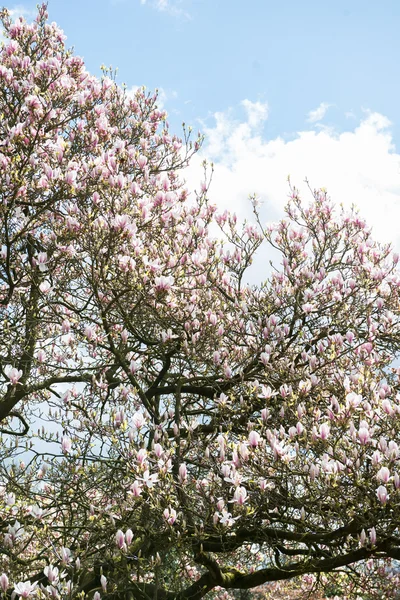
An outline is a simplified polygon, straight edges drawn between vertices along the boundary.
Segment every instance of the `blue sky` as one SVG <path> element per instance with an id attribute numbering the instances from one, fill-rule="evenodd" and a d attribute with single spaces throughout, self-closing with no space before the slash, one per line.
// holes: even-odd
<path id="1" fill-rule="evenodd" d="M 334 105 L 327 115 L 327 121 L 343 128 L 346 124 L 346 113 L 351 112 L 360 117 L 362 107 L 381 112 L 394 122 L 399 112 L 400 78 L 396 76 L 400 51 L 400 4 L 397 0 L 378 2 L 340 0 L 324 2 L 320 0 L 284 0 L 280 2 L 264 0 L 171 0 L 167 2 L 131 0 L 50 0 L 49 15 L 64 28 L 69 42 L 85 59 L 90 70 L 96 73 L 101 63 L 119 67 L 119 76 L 128 86 L 144 84 L 150 88 L 161 87 L 170 95 L 176 94 L 168 109 L 178 113 L 177 124 L 183 119 L 193 122 L 230 106 L 235 107 L 245 98 L 266 101 L 270 107 L 269 134 L 274 135 L 295 131 L 304 126 L 307 113 L 324 101 Z"/>
<path id="2" fill-rule="evenodd" d="M 221 206 L 233 206 L 244 217 L 247 213 L 247 195 L 255 191 L 265 200 L 269 219 L 280 214 L 287 192 L 286 175 L 290 173 L 294 183 L 300 186 L 307 175 L 313 187 L 326 186 L 336 202 L 356 203 L 383 240 L 391 240 L 400 247 L 397 224 L 400 213 L 400 81 L 398 75 L 400 3 L 396 0 L 378 2 L 354 0 L 318 1 L 312 0 L 156 0 L 49 0 L 49 17 L 62 27 L 77 54 L 83 56 L 90 71 L 99 75 L 101 63 L 118 67 L 118 79 L 130 88 L 139 85 L 161 89 L 161 99 L 170 116 L 171 128 L 179 133 L 182 120 L 207 134 L 202 154 L 215 162 L 214 197 Z M 29 16 L 37 1 L 27 0 L 18 6 L 11 3 L 7 7 Z M 194 186 L 200 176 L 199 163 L 195 161 L 187 176 L 188 186 Z"/>

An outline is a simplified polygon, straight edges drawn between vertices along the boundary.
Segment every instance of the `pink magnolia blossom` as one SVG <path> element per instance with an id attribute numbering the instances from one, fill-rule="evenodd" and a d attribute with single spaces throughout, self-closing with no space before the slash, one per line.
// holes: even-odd
<path id="1" fill-rule="evenodd" d="M 48 579 L 50 583 L 50 584 L 54 584 L 58 583 L 60 574 L 59 575 L 59 570 L 58 568 L 53 566 L 54 565 L 49 565 L 44 568 L 43 572 L 44 574 Z"/>
<path id="2" fill-rule="evenodd" d="M 367 538 L 366 533 L 364 529 L 362 529 L 360 536 L 360 545 L 363 546 L 367 543 L 366 542 Z"/>
<path id="3" fill-rule="evenodd" d="M 374 545 L 376 544 L 377 538 L 375 527 L 372 527 L 369 533 L 369 536 L 370 542 L 373 546 Z"/>
<path id="4" fill-rule="evenodd" d="M 37 355 L 37 360 L 39 363 L 43 363 L 45 361 L 46 357 L 46 355 L 43 349 L 39 349 Z"/>
<path id="5" fill-rule="evenodd" d="M 136 459 L 139 465 L 143 465 L 147 463 L 147 450 L 144 448 L 142 448 L 137 452 Z"/>
<path id="6" fill-rule="evenodd" d="M 141 429 L 145 423 L 145 418 L 142 412 L 137 412 L 133 415 L 132 420 L 133 424 L 136 429 Z"/>
<path id="7" fill-rule="evenodd" d="M 362 445 L 366 445 L 370 440 L 370 434 L 368 428 L 364 427 L 360 427 L 359 431 L 358 432 L 358 437 Z"/>
<path id="8" fill-rule="evenodd" d="M 131 359 L 129 367 L 130 372 L 134 375 L 139 370 L 140 366 L 139 362 Z"/>
<path id="9" fill-rule="evenodd" d="M 377 488 L 376 492 L 379 502 L 383 503 L 381 504 L 386 504 L 387 500 L 388 502 L 389 496 L 386 487 L 382 485 L 381 485 Z"/>
<path id="10" fill-rule="evenodd" d="M 250 446 L 251 446 L 254 448 L 258 446 L 261 438 L 260 437 L 259 433 L 253 430 L 249 433 L 249 438 L 248 438 Z"/>
<path id="11" fill-rule="evenodd" d="M 233 502 L 234 502 L 241 506 L 248 500 L 248 496 L 246 488 L 242 486 L 238 486 L 235 490 L 233 498 Z"/>
<path id="12" fill-rule="evenodd" d="M 71 550 L 67 547 L 62 547 L 61 550 L 61 557 L 62 563 L 64 566 L 68 566 L 71 563 L 72 559 L 72 554 Z"/>
<path id="13" fill-rule="evenodd" d="M 151 475 L 148 469 L 146 469 L 143 474 L 143 478 L 140 478 L 143 482 L 148 488 L 152 488 L 154 485 L 158 480 L 158 476 L 156 473 L 152 474 Z"/>
<path id="14" fill-rule="evenodd" d="M 377 480 L 382 483 L 387 483 L 389 480 L 390 476 L 390 472 L 388 468 L 384 466 L 378 471 L 378 472 L 376 476 Z"/>
<path id="15" fill-rule="evenodd" d="M 321 440 L 325 440 L 329 437 L 330 433 L 330 427 L 328 423 L 324 423 L 320 426 L 319 433 Z"/>
<path id="16" fill-rule="evenodd" d="M 132 543 L 133 539 L 133 533 L 131 529 L 127 529 L 125 533 L 125 537 L 126 543 L 128 546 Z"/>
<path id="17" fill-rule="evenodd" d="M 46 295 L 47 294 L 49 293 L 51 289 L 51 285 L 49 281 L 45 280 L 40 283 L 39 288 L 42 293 Z"/>
<path id="18" fill-rule="evenodd" d="M 167 522 L 168 524 L 172 525 L 175 523 L 177 516 L 176 510 L 172 508 L 168 509 L 169 508 L 166 508 L 163 513 L 164 518 Z"/>
<path id="19" fill-rule="evenodd" d="M 0 586 L 3 591 L 4 592 L 6 593 L 8 589 L 9 585 L 9 581 L 8 576 L 4 573 L 3 572 L 1 576 L 0 574 Z"/>
<path id="20" fill-rule="evenodd" d="M 39 270 L 43 272 L 47 270 L 48 257 L 46 252 L 39 252 L 37 256 L 37 262 L 39 269 Z"/>
<path id="21" fill-rule="evenodd" d="M 18 595 L 25 599 L 35 594 L 37 585 L 38 585 L 36 581 L 33 585 L 29 580 L 27 581 L 17 583 L 14 587 L 14 592 Z"/>
<path id="22" fill-rule="evenodd" d="M 142 487 L 139 481 L 135 480 L 133 484 L 130 487 L 130 493 L 135 497 L 137 497 L 141 495 L 142 491 Z"/>
<path id="23" fill-rule="evenodd" d="M 171 276 L 158 276 L 160 277 L 156 277 L 154 282 L 155 284 L 155 288 L 156 292 L 165 292 L 170 291 L 174 283 L 174 278 Z"/>
<path id="24" fill-rule="evenodd" d="M 71 439 L 67 436 L 63 436 L 62 441 L 62 445 L 61 443 L 62 448 L 62 452 L 65 454 L 69 454 L 71 452 L 72 448 L 72 443 Z"/>
<path id="25" fill-rule="evenodd" d="M 125 536 L 121 529 L 116 532 L 115 539 L 115 541 L 118 548 L 121 550 L 125 548 Z"/>
<path id="26" fill-rule="evenodd" d="M 13 367 L 9 366 L 5 369 L 6 374 L 8 377 L 11 385 L 16 386 L 18 383 L 23 374 L 22 370 L 19 370 Z"/>
<path id="27" fill-rule="evenodd" d="M 179 467 L 179 479 L 180 483 L 185 483 L 187 480 L 187 468 L 185 463 L 182 463 Z"/>
<path id="28" fill-rule="evenodd" d="M 233 526 L 235 522 L 239 517 L 237 517 L 233 518 L 231 513 L 229 512 L 225 509 L 224 510 L 223 508 L 222 513 L 217 513 L 217 515 L 221 524 L 227 527 L 231 527 Z"/>

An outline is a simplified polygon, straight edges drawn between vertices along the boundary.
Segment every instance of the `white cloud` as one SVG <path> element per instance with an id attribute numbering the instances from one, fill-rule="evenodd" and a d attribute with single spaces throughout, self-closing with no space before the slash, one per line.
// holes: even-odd
<path id="1" fill-rule="evenodd" d="M 256 102 L 252 102 L 248 99 L 244 99 L 241 104 L 245 109 L 248 119 L 248 123 L 250 127 L 255 127 L 260 124 L 267 120 L 268 116 L 268 106 L 266 103 Z"/>
<path id="2" fill-rule="evenodd" d="M 9 10 L 10 15 L 13 20 L 17 19 L 17 18 L 22 16 L 23 17 L 28 21 L 36 16 L 37 12 L 37 10 L 35 9 L 29 8 L 23 5 L 19 4 L 10 9 Z"/>
<path id="3" fill-rule="evenodd" d="M 169 14 L 175 17 L 183 17 L 189 19 L 190 17 L 189 13 L 182 6 L 185 0 L 140 0 L 140 4 L 144 5 L 147 4 L 151 6 L 160 12 L 164 12 Z"/>
<path id="4" fill-rule="evenodd" d="M 244 101 L 243 105 L 248 107 L 246 119 L 242 122 L 235 120 L 233 110 L 214 114 L 215 123 L 211 126 L 202 128 L 206 136 L 206 141 L 200 156 L 196 157 L 186 175 L 189 189 L 197 188 L 202 176 L 201 161 L 206 158 L 214 163 L 215 170 L 209 196 L 222 210 L 226 208 L 235 211 L 240 219 L 253 217 L 248 198 L 249 194 L 256 193 L 264 203 L 262 209 L 263 220 L 275 221 L 282 216 L 289 192 L 287 180 L 288 175 L 305 200 L 312 198 L 304 179 L 308 179 L 312 188 L 326 187 L 335 204 L 347 206 L 356 205 L 379 241 L 393 243 L 396 249 L 400 250 L 400 155 L 395 150 L 389 120 L 379 113 L 369 113 L 357 124 L 342 133 L 332 130 L 308 130 L 297 132 L 290 141 L 282 138 L 266 139 L 262 133 L 262 119 L 253 118 L 256 111 L 267 116 L 267 107 L 253 108 L 259 104 Z"/>
<path id="5" fill-rule="evenodd" d="M 308 116 L 307 121 L 311 123 L 315 123 L 322 120 L 324 117 L 327 111 L 331 106 L 331 105 L 325 102 L 322 102 L 315 110 L 311 110 L 308 114 Z"/>

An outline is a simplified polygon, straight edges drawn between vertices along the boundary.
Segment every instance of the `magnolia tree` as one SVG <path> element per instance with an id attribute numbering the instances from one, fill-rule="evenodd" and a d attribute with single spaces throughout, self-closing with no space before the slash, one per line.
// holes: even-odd
<path id="1" fill-rule="evenodd" d="M 12 23 L 6 9 L 1 13 L 6 39 L 0 53 L 0 176 L 1 202 L 0 321 L 1 518 L 0 583 L 3 594 L 42 598 L 119 598 L 159 600 L 272 596 L 297 597 L 300 592 L 343 597 L 389 597 L 395 593 L 395 560 L 400 558 L 399 375 L 394 363 L 400 346 L 399 302 L 400 279 L 391 250 L 374 242 L 367 227 L 355 212 L 336 214 L 324 191 L 314 192 L 311 205 L 304 205 L 293 188 L 284 221 L 264 229 L 259 221 L 239 227 L 233 214 L 219 214 L 207 200 L 207 183 L 197 195 L 188 196 L 178 173 L 201 143 L 172 136 L 154 97 L 140 90 L 132 97 L 106 73 L 100 81 L 86 71 L 82 60 L 64 47 L 64 36 L 55 24 L 48 24 L 45 5 L 31 25 L 20 19 Z M 281 259 L 261 286 L 246 285 L 246 271 L 263 240 L 281 254 Z"/>

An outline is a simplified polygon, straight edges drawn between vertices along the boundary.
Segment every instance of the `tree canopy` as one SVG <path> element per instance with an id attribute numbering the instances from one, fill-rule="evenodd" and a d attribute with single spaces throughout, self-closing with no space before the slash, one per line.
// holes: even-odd
<path id="1" fill-rule="evenodd" d="M 170 133 L 164 112 L 157 109 L 157 96 L 140 89 L 132 96 L 106 71 L 101 80 L 87 73 L 82 60 L 65 47 L 62 30 L 48 22 L 45 4 L 32 24 L 1 13 L 6 38 L 0 52 L 0 190 L 1 246 L 0 269 L 0 485 L 0 587 L 5 595 L 46 598 L 197 600 L 203 597 L 232 598 L 235 590 L 262 589 L 262 594 L 317 590 L 329 596 L 395 597 L 395 561 L 400 559 L 400 408 L 398 356 L 400 345 L 398 256 L 387 246 L 378 244 L 356 210 L 335 209 L 325 190 L 316 190 L 307 204 L 292 187 L 283 221 L 264 227 L 254 202 L 254 223 L 239 224 L 234 214 L 220 213 L 208 199 L 208 183 L 190 195 L 180 174 L 202 142 L 188 131 L 182 140 Z M 280 257 L 258 285 L 248 284 L 247 271 L 257 250 L 268 258 L 268 244 Z"/>

